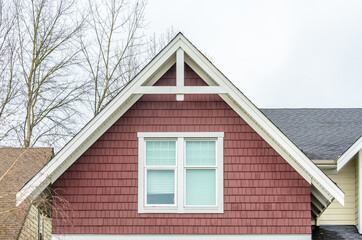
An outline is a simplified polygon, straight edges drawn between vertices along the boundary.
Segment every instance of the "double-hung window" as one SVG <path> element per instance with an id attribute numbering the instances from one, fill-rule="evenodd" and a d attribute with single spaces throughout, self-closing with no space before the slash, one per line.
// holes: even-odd
<path id="1" fill-rule="evenodd" d="M 138 133 L 139 147 L 139 196 L 138 209 L 139 213 L 223 213 L 223 132 L 197 132 L 193 133 L 183 132 L 177 132 L 175 133 Z"/>

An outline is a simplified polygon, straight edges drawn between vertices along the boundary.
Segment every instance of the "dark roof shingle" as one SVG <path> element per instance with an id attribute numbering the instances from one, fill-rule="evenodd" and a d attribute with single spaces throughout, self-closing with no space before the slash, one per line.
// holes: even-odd
<path id="1" fill-rule="evenodd" d="M 260 109 L 278 128 L 312 160 L 333 160 L 344 153 L 362 134 L 362 108 L 338 109 L 324 109 L 320 108 L 312 109 L 307 109 L 304 108 L 300 109 Z"/>

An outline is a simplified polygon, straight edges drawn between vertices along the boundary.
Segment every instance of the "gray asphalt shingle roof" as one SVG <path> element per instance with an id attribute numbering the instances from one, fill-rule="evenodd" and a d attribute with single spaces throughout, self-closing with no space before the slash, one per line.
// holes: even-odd
<path id="1" fill-rule="evenodd" d="M 300 109 L 260 109 L 278 128 L 312 160 L 333 160 L 344 153 L 362 134 L 362 108 L 340 109 L 307 109 L 304 108 Z"/>

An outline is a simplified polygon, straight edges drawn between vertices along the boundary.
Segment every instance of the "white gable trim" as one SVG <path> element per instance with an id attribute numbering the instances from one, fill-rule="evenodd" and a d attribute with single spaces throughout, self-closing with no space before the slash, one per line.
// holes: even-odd
<path id="1" fill-rule="evenodd" d="M 334 198 L 342 204 L 344 203 L 344 193 L 315 165 L 254 105 L 203 55 L 181 34 L 179 34 L 158 54 L 122 91 L 63 148 L 51 161 L 18 192 L 17 197 L 17 203 L 19 204 L 27 197 L 34 199 L 39 193 L 43 191 L 48 184 L 52 183 L 70 166 L 116 121 L 142 96 L 141 93 L 147 89 L 143 86 L 152 86 L 176 61 L 176 52 L 180 47 L 184 52 L 184 59 L 210 86 L 218 86 L 217 90 L 220 96 L 261 136 L 299 173 L 304 177 L 306 181 L 313 185 L 330 201 Z"/>
<path id="2" fill-rule="evenodd" d="M 107 104 L 100 114 L 95 117 L 73 138 L 66 144 L 64 148 L 27 183 L 16 195 L 18 205 L 28 197 L 34 199 L 51 183 L 52 183 L 85 152 L 88 148 L 132 106 L 142 95 L 136 95 L 132 96 L 135 91 L 143 84 L 147 84 L 152 85 L 175 64 L 176 60 L 173 54 L 179 47 L 176 37 L 172 42 L 168 45 L 130 82 L 129 82 L 115 98 Z"/>
<path id="3" fill-rule="evenodd" d="M 342 155 L 337 161 L 337 171 L 339 171 L 359 152 L 362 148 L 362 135 L 358 140 L 353 143 Z"/>
<path id="4" fill-rule="evenodd" d="M 217 69 L 205 58 L 198 51 L 194 46 L 187 45 L 184 50 L 186 54 L 190 56 L 190 58 L 185 59 L 192 69 L 198 73 L 204 80 L 209 78 L 209 81 L 215 81 L 229 93 L 227 95 L 221 94 L 220 96 L 260 135 L 300 174 L 310 183 L 314 185 L 320 191 L 324 194 L 326 198 L 331 202 L 334 198 L 344 206 L 344 193 L 303 153 L 248 99 Z M 199 66 L 203 71 L 198 70 Z M 195 63 L 191 64 L 193 60 Z"/>

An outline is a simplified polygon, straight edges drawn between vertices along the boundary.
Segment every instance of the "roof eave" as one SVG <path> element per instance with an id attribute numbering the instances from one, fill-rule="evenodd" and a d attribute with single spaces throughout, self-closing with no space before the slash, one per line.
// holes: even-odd
<path id="1" fill-rule="evenodd" d="M 106 128 L 104 123 L 109 121 L 110 117 L 114 121 L 118 119 L 114 117 L 114 113 L 118 111 L 123 112 L 129 108 L 124 107 L 121 111 L 122 104 L 127 102 L 131 105 L 142 96 L 140 95 L 134 96 L 132 93 L 143 83 L 162 76 L 173 64 L 176 61 L 172 59 L 174 57 L 174 53 L 179 47 L 179 39 L 182 34 L 178 34 L 136 77 L 124 87 L 120 93 L 111 101 L 107 104 L 103 110 L 89 122 L 86 125 L 80 132 L 65 145 L 55 157 L 16 194 L 18 205 L 27 198 L 33 199 L 44 190 L 47 186 L 55 181 L 61 174 L 54 175 L 55 172 L 61 170 L 65 170 L 85 151 L 85 147 L 89 146 L 105 132 Z M 123 113 L 115 115 L 121 116 Z M 129 101 L 134 98 L 132 102 Z"/>
<path id="2" fill-rule="evenodd" d="M 228 93 L 218 94 L 259 134 L 307 181 L 314 186 L 329 200 L 334 198 L 342 204 L 344 203 L 344 193 L 314 164 L 243 94 L 194 46 L 181 34 L 178 34 L 165 49 L 142 70 L 140 74 L 125 87 L 102 111 L 102 112 L 89 122 L 53 159 L 50 163 L 25 186 L 21 190 L 17 195 L 18 203 L 20 203 L 27 197 L 33 198 L 43 190 L 48 184 L 53 182 L 94 142 L 130 107 L 142 95 L 135 95 L 136 90 L 145 82 L 159 74 L 159 70 L 175 53 L 177 49 L 181 47 L 187 56 L 184 61 L 194 62 L 195 66 L 189 66 L 195 70 L 196 66 L 203 71 L 196 72 L 204 79 L 208 78 L 210 84 L 215 81 Z M 127 107 L 120 108 L 124 103 Z"/>
<path id="3" fill-rule="evenodd" d="M 256 131 L 270 144 L 274 147 L 274 149 L 286 159 L 296 170 L 300 174 L 310 183 L 315 185 L 318 190 L 327 195 L 327 198 L 331 200 L 333 197 L 344 206 L 344 193 L 303 153 L 299 149 L 296 145 L 289 140 L 252 102 L 229 80 L 209 61 L 199 52 L 197 48 L 191 44 L 184 47 L 186 47 L 185 51 L 196 64 L 208 74 L 204 74 L 199 71 L 197 73 L 207 78 L 209 75 L 211 79 L 217 79 L 222 81 L 217 81 L 229 94 L 220 94 L 221 97 Z M 191 67 L 194 71 L 198 69 Z"/>
<path id="4" fill-rule="evenodd" d="M 351 160 L 352 160 L 355 155 L 361 150 L 362 150 L 362 136 L 354 142 L 342 155 L 337 161 L 337 171 L 339 171 Z"/>

